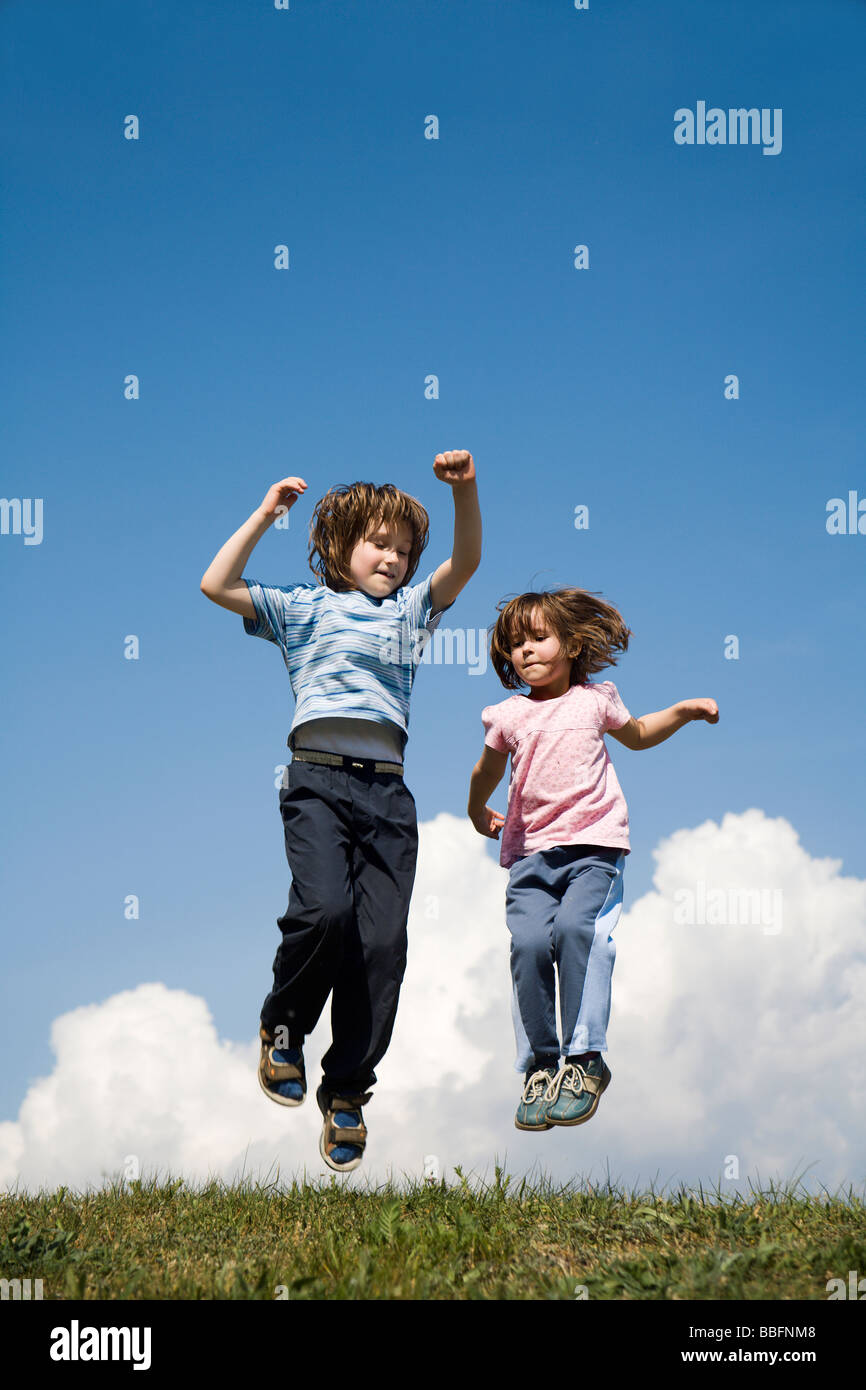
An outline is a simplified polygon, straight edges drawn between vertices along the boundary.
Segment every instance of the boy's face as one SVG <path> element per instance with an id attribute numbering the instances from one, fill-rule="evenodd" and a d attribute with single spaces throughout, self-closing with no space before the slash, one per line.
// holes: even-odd
<path id="1" fill-rule="evenodd" d="M 511 649 L 510 660 L 518 677 L 531 687 L 538 688 L 554 683 L 568 682 L 573 658 L 561 656 L 559 637 L 551 630 L 537 608 L 532 614 L 531 627 L 520 642 Z"/>
<path id="2" fill-rule="evenodd" d="M 412 530 L 404 523 L 395 531 L 380 523 L 363 539 L 357 542 L 353 550 L 350 562 L 350 573 L 355 584 L 372 598 L 385 598 L 401 586 L 407 571 L 413 538 Z"/>

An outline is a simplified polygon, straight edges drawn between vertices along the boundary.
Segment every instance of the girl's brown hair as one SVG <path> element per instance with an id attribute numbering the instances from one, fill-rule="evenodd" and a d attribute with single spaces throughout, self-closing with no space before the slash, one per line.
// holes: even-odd
<path id="1" fill-rule="evenodd" d="M 405 523 L 413 535 L 404 585 L 408 584 L 415 572 L 428 539 L 429 518 L 425 509 L 417 499 L 389 484 L 377 486 L 367 481 L 334 486 L 316 504 L 310 524 L 309 564 L 321 583 L 337 591 L 345 591 L 357 587 L 350 574 L 350 561 L 354 546 L 382 525 L 396 528 Z"/>
<path id="2" fill-rule="evenodd" d="M 532 619 L 535 609 L 547 628 L 559 638 L 561 656 L 572 658 L 569 686 L 585 684 L 590 675 L 616 664 L 615 652 L 627 650 L 629 636 L 634 636 L 615 607 L 585 590 L 574 587 L 564 587 L 557 590 L 525 593 L 498 606 L 499 616 L 493 628 L 490 647 L 491 661 L 504 687 L 515 690 L 526 683 L 517 676 L 510 659 L 512 649 L 535 631 Z"/>

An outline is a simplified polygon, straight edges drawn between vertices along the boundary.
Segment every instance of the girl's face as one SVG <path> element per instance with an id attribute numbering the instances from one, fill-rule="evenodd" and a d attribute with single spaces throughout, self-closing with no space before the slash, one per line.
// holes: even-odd
<path id="1" fill-rule="evenodd" d="M 571 671 L 572 658 L 561 655 L 559 638 L 547 626 L 539 611 L 535 610 L 532 615 L 532 628 L 518 644 L 511 649 L 510 661 L 518 677 L 533 688 L 541 688 L 550 685 L 567 689 Z"/>
<path id="2" fill-rule="evenodd" d="M 353 550 L 350 562 L 350 572 L 355 585 L 375 599 L 385 597 L 400 587 L 407 572 L 413 537 L 411 529 L 404 523 L 395 531 L 380 524 L 363 539 L 357 542 Z"/>

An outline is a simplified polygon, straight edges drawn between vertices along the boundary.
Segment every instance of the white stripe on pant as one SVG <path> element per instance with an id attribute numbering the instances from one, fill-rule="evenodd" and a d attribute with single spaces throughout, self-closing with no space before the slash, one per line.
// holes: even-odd
<path id="1" fill-rule="evenodd" d="M 506 893 L 506 919 L 511 935 L 512 1011 L 517 1051 L 515 1069 L 526 1073 L 540 1066 L 557 1065 L 561 1056 L 588 1051 L 606 1051 L 606 1031 L 610 1013 L 612 972 L 617 948 L 611 936 L 622 910 L 625 849 L 578 843 L 534 852 L 511 865 Z M 559 982 L 562 1046 L 556 1029 L 556 966 Z"/>

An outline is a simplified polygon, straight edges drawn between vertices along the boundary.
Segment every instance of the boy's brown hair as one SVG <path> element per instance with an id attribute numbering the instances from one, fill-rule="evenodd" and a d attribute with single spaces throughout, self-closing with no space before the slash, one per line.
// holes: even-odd
<path id="1" fill-rule="evenodd" d="M 425 509 L 417 499 L 389 484 L 377 486 L 367 481 L 334 486 L 316 503 L 310 525 L 309 564 L 322 584 L 336 591 L 346 591 L 357 587 L 350 574 L 350 561 L 354 546 L 382 525 L 398 528 L 402 524 L 408 525 L 413 537 L 403 586 L 408 584 L 415 573 L 428 540 L 429 518 Z"/>
<path id="2" fill-rule="evenodd" d="M 490 647 L 491 661 L 504 687 L 515 690 L 526 683 L 517 676 L 510 658 L 512 649 L 533 631 L 532 616 L 535 609 L 548 629 L 559 637 L 561 656 L 572 658 L 569 686 L 585 684 L 590 675 L 616 664 L 615 652 L 627 650 L 629 636 L 633 635 L 616 608 L 585 590 L 574 587 L 564 587 L 557 590 L 525 593 L 498 606 L 499 616 L 493 628 Z"/>

